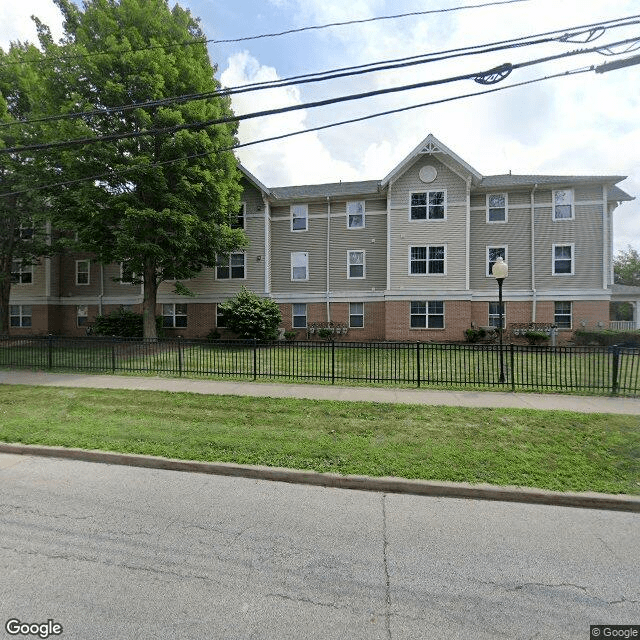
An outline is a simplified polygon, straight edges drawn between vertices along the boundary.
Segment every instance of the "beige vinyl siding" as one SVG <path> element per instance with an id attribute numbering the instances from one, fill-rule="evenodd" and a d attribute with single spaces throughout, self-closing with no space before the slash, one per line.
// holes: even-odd
<path id="1" fill-rule="evenodd" d="M 487 247 L 507 246 L 507 261 L 509 266 L 508 287 L 514 289 L 531 289 L 531 281 L 530 207 L 512 208 L 513 199 L 512 194 L 508 192 L 508 199 L 509 205 L 507 215 L 508 222 L 488 224 L 486 220 L 486 213 L 484 209 L 472 211 L 471 216 L 470 279 L 470 288 L 477 290 L 486 290 L 493 291 L 497 288 L 494 278 L 486 276 L 487 260 Z"/>
<path id="2" fill-rule="evenodd" d="M 291 231 L 291 218 L 289 205 L 272 208 L 271 236 L 272 240 L 272 292 L 276 296 L 280 293 L 316 293 L 326 291 L 327 269 L 326 265 L 327 225 L 327 202 L 308 203 L 308 227 L 306 231 Z M 291 277 L 291 256 L 292 252 L 307 252 L 309 256 L 308 261 L 308 280 L 292 282 Z M 305 204 L 303 201 L 294 204 Z"/>
<path id="3" fill-rule="evenodd" d="M 15 299 L 17 303 L 22 300 L 27 300 L 36 297 L 43 297 L 47 295 L 46 286 L 46 274 L 45 259 L 40 259 L 37 264 L 31 265 L 31 272 L 32 274 L 31 283 L 12 283 L 10 295 L 12 303 Z M 24 270 L 28 270 L 27 266 Z"/>
<path id="4" fill-rule="evenodd" d="M 365 228 L 348 229 L 346 219 L 346 202 L 332 203 L 330 258 L 331 265 L 330 276 L 330 288 L 331 292 L 346 291 L 370 292 L 374 287 L 378 292 L 386 288 L 386 241 L 387 237 L 386 222 L 386 200 L 366 200 L 365 205 Z M 365 250 L 365 279 L 348 279 L 347 274 L 347 251 Z"/>
<path id="5" fill-rule="evenodd" d="M 581 204 L 584 196 L 591 198 L 594 193 L 585 193 L 584 189 L 576 190 L 574 201 L 574 219 L 568 220 L 552 221 L 551 191 L 536 194 L 537 202 L 548 202 L 550 206 L 537 206 L 535 211 L 536 275 L 536 285 L 538 290 L 575 290 L 580 288 L 597 289 L 602 287 L 603 257 L 602 218 L 602 204 L 595 203 Z M 552 275 L 553 245 L 573 245 L 573 275 Z"/>
<path id="6" fill-rule="evenodd" d="M 467 186 L 464 179 L 433 157 L 427 155 L 420 158 L 389 188 L 391 253 L 390 261 L 391 289 L 426 289 L 440 291 L 463 290 L 466 286 L 466 240 Z M 434 246 L 446 245 L 446 276 L 435 275 L 409 276 L 409 247 L 414 246 Z M 445 220 L 427 220 L 413 221 L 409 220 L 411 193 L 444 190 L 446 194 Z M 438 174 L 434 182 L 424 183 L 419 178 L 418 171 L 425 165 L 435 166 Z"/>

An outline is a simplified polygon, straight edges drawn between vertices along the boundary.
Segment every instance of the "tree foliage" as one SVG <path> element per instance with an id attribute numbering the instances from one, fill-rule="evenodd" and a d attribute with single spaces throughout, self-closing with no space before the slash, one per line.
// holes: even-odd
<path id="1" fill-rule="evenodd" d="M 57 60 L 54 86 L 49 87 L 60 112 L 98 110 L 104 113 L 83 118 L 84 136 L 93 137 L 146 132 L 138 137 L 114 139 L 56 151 L 56 160 L 62 168 L 68 186 L 51 195 L 60 227 L 74 229 L 83 248 L 93 253 L 102 263 L 125 262 L 144 285 L 144 337 L 156 338 L 155 311 L 158 284 L 164 280 L 189 279 L 206 267 L 214 267 L 218 257 L 247 244 L 242 230 L 230 228 L 229 223 L 240 207 L 240 176 L 232 149 L 235 142 L 236 123 L 202 127 L 197 123 L 232 115 L 229 98 L 217 96 L 186 100 L 169 100 L 160 106 L 111 111 L 112 107 L 213 92 L 220 88 L 197 20 L 177 5 L 170 9 L 167 0 L 86 0 L 82 10 L 70 0 L 55 0 L 64 17 L 64 37 L 60 44 L 53 43 L 47 28 L 40 24 L 40 41 L 48 59 Z M 194 127 L 170 133 L 153 133 L 159 129 L 192 123 Z"/>
<path id="2" fill-rule="evenodd" d="M 220 305 L 226 327 L 242 338 L 254 338 L 260 340 L 272 340 L 276 338 L 278 333 L 278 327 L 281 322 L 281 313 L 277 303 L 267 298 L 263 298 L 243 287 L 235 297 Z"/>
<path id="3" fill-rule="evenodd" d="M 617 256 L 614 259 L 614 277 L 616 283 L 633 286 L 640 286 L 640 253 L 629 244 L 626 251 L 619 251 Z"/>

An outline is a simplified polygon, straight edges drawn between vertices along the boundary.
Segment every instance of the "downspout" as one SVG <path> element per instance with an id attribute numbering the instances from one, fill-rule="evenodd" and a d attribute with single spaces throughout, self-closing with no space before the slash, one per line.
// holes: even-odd
<path id="1" fill-rule="evenodd" d="M 536 256 L 535 247 L 535 194 L 538 184 L 536 183 L 532 189 L 530 198 L 531 204 L 531 220 L 530 224 L 531 228 L 531 277 L 532 299 L 532 322 L 535 323 L 537 316 L 537 296 L 535 272 L 535 254 Z"/>
<path id="2" fill-rule="evenodd" d="M 103 316 L 103 308 L 104 286 L 104 266 L 101 262 L 100 267 L 100 290 L 98 306 L 98 314 Z"/>
<path id="3" fill-rule="evenodd" d="M 386 259 L 387 263 L 386 265 L 387 281 L 386 285 L 387 293 L 391 291 L 391 196 L 392 182 L 389 182 L 387 189 L 387 217 L 386 221 L 387 239 L 387 254 Z"/>
<path id="4" fill-rule="evenodd" d="M 330 298 L 330 240 L 331 218 L 331 201 L 329 196 L 327 196 L 327 227 L 326 250 L 326 312 L 327 322 L 331 323 Z"/>
<path id="5" fill-rule="evenodd" d="M 264 283 L 265 295 L 270 295 L 271 291 L 271 262 L 270 219 L 270 207 L 269 202 L 265 194 L 262 194 L 264 208 Z"/>
<path id="6" fill-rule="evenodd" d="M 609 254 L 609 240 L 608 217 L 608 207 L 607 202 L 608 194 L 608 190 L 605 184 L 603 187 L 603 210 L 602 214 L 603 228 L 603 262 L 602 266 L 603 270 L 603 289 L 607 289 L 609 277 L 609 270 L 608 266 L 610 261 Z"/>
<path id="7" fill-rule="evenodd" d="M 465 286 L 466 291 L 470 291 L 470 218 L 470 194 L 471 178 L 470 175 L 467 179 L 467 191 L 466 230 L 466 236 L 465 240 L 466 244 L 465 269 L 466 273 Z"/>

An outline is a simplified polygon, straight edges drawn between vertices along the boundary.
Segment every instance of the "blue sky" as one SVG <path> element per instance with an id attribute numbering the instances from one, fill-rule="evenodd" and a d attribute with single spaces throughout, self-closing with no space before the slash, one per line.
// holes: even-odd
<path id="1" fill-rule="evenodd" d="M 640 92 L 638 88 L 640 65 L 604 74 L 589 73 L 542 82 L 524 87 L 385 117 L 240 150 L 238 155 L 247 168 L 268 186 L 382 178 L 430 132 L 482 174 L 515 173 L 625 175 L 630 177 L 619 186 L 640 200 Z M 210 47 L 211 58 L 219 67 L 218 77 L 228 86 L 514 38 L 572 26 L 640 14 L 638 0 L 529 0 L 512 4 L 368 23 Z M 209 0 L 183 0 L 179 3 L 200 18 L 206 38 L 227 39 L 333 22 L 483 3 L 479 0 L 238 0 L 232 3 Z M 590 45 L 556 43 L 329 82 L 237 96 L 233 104 L 236 113 L 304 103 L 312 100 L 483 70 L 507 62 L 515 63 L 640 35 L 640 25 L 608 31 Z M 480 85 L 467 81 L 429 89 L 424 89 L 243 122 L 238 133 L 241 142 L 292 131 L 303 130 L 339 120 L 479 90 Z M 0 1 L 0 46 L 6 47 L 10 39 L 35 39 L 29 15 L 36 14 L 56 31 L 60 18 L 51 0 Z M 615 249 L 624 249 L 629 243 L 640 250 L 640 202 L 623 203 L 615 213 Z M 605 62 L 609 59 L 595 53 L 515 71 L 502 85 Z"/>

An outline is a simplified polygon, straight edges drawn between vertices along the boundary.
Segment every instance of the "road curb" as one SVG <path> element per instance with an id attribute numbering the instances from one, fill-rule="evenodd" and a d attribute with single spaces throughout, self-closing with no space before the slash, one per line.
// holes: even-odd
<path id="1" fill-rule="evenodd" d="M 378 477 L 347 475 L 290 469 L 219 462 L 205 462 L 164 458 L 144 455 L 16 443 L 0 443 L 0 453 L 53 457 L 100 463 L 248 478 L 347 489 L 428 496 L 513 502 L 582 508 L 599 509 L 640 513 L 640 497 L 594 493 L 555 492 L 542 489 L 418 480 L 392 477 Z"/>

